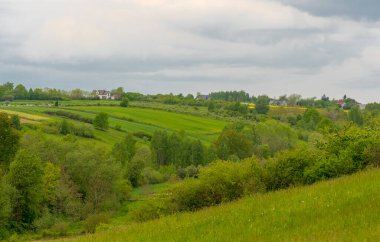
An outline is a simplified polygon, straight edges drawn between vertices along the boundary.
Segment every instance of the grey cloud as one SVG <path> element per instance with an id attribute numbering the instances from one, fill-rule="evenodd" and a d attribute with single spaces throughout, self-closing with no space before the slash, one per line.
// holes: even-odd
<path id="1" fill-rule="evenodd" d="M 318 96 L 328 91 L 331 95 L 342 96 L 349 89 L 365 98 L 378 99 L 371 91 L 380 85 L 373 81 L 378 65 L 367 67 L 368 56 L 362 56 L 366 47 L 379 45 L 380 37 L 379 25 L 370 21 L 360 21 L 364 18 L 372 20 L 378 19 L 379 4 L 374 1 L 361 1 L 370 4 L 371 11 L 364 6 L 357 6 L 359 1 L 328 1 L 276 0 L 279 2 L 251 0 L 219 0 L 223 3 L 216 11 L 213 6 L 217 1 L 206 1 L 202 4 L 202 14 L 198 15 L 194 5 L 192 15 L 175 14 L 179 5 L 179 13 L 184 13 L 193 1 L 171 5 L 170 11 L 165 8 L 167 0 L 155 1 L 157 12 L 143 5 L 136 7 L 132 4 L 128 5 L 129 12 L 115 11 L 126 7 L 123 1 L 110 1 L 105 9 L 96 1 L 80 1 L 81 8 L 88 10 L 86 17 L 67 14 L 45 0 L 43 9 L 29 9 L 20 3 L 13 5 L 11 0 L 6 5 L 12 6 L 12 11 L 7 11 L 0 0 L 0 21 L 8 20 L 5 28 L 0 28 L 0 81 L 16 81 L 34 87 L 48 86 L 60 88 L 106 88 L 120 85 L 142 92 L 183 92 L 208 91 L 224 89 L 245 89 L 250 92 L 265 93 L 272 96 L 296 92 L 306 95 Z M 350 71 L 360 67 L 360 72 L 352 76 Z M 347 60 L 356 60 L 354 65 L 347 66 Z M 236 7 L 236 3 L 246 7 L 250 10 Z M 252 10 L 257 10 L 255 17 L 250 14 Z M 375 50 L 373 59 L 380 55 Z M 54 11 L 60 12 L 58 18 Z M 207 19 L 209 11 L 211 20 Z M 33 20 L 26 23 L 25 19 Z"/>
<path id="2" fill-rule="evenodd" d="M 320 16 L 342 16 L 356 19 L 379 20 L 380 18 L 380 1 L 376 0 L 278 0 L 281 2 L 311 13 L 312 14 Z"/>

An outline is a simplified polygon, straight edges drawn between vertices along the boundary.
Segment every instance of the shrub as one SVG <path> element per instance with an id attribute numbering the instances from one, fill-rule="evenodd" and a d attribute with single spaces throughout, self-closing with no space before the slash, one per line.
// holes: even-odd
<path id="1" fill-rule="evenodd" d="M 80 115 L 72 113 L 65 111 L 46 111 L 43 113 L 50 115 L 65 117 L 67 117 L 67 118 L 83 122 L 92 124 L 93 123 L 92 119 L 83 117 Z"/>
<path id="2" fill-rule="evenodd" d="M 70 133 L 71 131 L 70 125 L 69 124 L 66 119 L 63 119 L 60 125 L 59 130 L 60 134 L 61 134 L 65 135 Z"/>
<path id="3" fill-rule="evenodd" d="M 306 168 L 304 172 L 304 180 L 306 184 L 311 184 L 318 181 L 325 180 L 331 178 L 333 178 L 346 173 L 345 170 L 346 170 L 344 162 L 336 157 L 332 156 L 328 158 L 320 158 L 315 164 L 311 166 Z"/>
<path id="4" fill-rule="evenodd" d="M 252 147 L 253 145 L 251 141 L 243 134 L 234 129 L 227 128 L 223 131 L 218 138 L 214 143 L 217 154 L 219 158 L 224 160 L 228 159 L 232 155 L 236 155 L 239 159 L 243 159 L 248 157 L 252 155 Z"/>
<path id="5" fill-rule="evenodd" d="M 71 129 L 73 134 L 77 136 L 83 137 L 86 138 L 95 138 L 94 132 L 93 128 L 88 125 L 84 124 L 80 124 L 82 125 L 73 125 Z"/>
<path id="6" fill-rule="evenodd" d="M 158 171 L 153 169 L 154 168 L 148 167 L 146 168 L 144 168 L 143 172 L 142 170 L 142 175 L 146 183 L 147 182 L 149 184 L 157 184 L 163 182 L 164 178 L 162 174 Z"/>
<path id="7" fill-rule="evenodd" d="M 108 118 L 108 114 L 103 112 L 97 114 L 93 122 L 94 127 L 103 130 L 107 130 L 109 126 Z"/>
<path id="8" fill-rule="evenodd" d="M 306 168 L 316 163 L 318 159 L 320 154 L 316 151 L 309 149 L 310 150 L 302 149 L 298 149 L 293 151 L 287 151 L 280 154 L 276 157 L 268 161 L 265 168 L 266 173 L 265 177 L 265 181 L 266 185 L 269 190 L 275 190 L 290 187 L 288 186 L 303 184 L 304 182 L 304 172 Z"/>
<path id="9" fill-rule="evenodd" d="M 120 103 L 120 106 L 123 107 L 128 107 L 129 105 L 129 99 L 125 97 L 124 97 Z"/>
<path id="10" fill-rule="evenodd" d="M 368 145 L 364 152 L 365 159 L 367 160 L 368 164 L 373 166 L 376 167 L 380 167 L 380 141 L 376 141 Z"/>
<path id="11" fill-rule="evenodd" d="M 251 158 L 241 162 L 218 161 L 206 167 L 200 169 L 199 179 L 187 179 L 173 190 L 172 201 L 177 210 L 195 210 L 203 207 L 210 206 L 234 200 L 239 198 L 246 194 L 250 194 L 264 191 L 265 187 L 262 181 L 262 170 L 254 158 Z"/>
<path id="12" fill-rule="evenodd" d="M 147 201 L 142 204 L 138 208 L 131 211 L 130 215 L 133 221 L 142 222 L 150 220 L 157 219 L 164 215 L 170 214 L 172 211 L 169 204 L 166 200 L 149 200 L 151 201 Z"/>
<path id="13" fill-rule="evenodd" d="M 134 136 L 138 138 L 143 139 L 147 141 L 151 141 L 152 137 L 153 136 L 149 134 L 142 131 L 137 131 L 139 132 L 134 132 L 133 135 Z"/>
<path id="14" fill-rule="evenodd" d="M 109 221 L 110 215 L 106 213 L 101 213 L 97 214 L 94 214 L 89 216 L 84 222 L 83 227 L 85 232 L 89 233 L 93 233 L 96 231 L 96 227 L 101 224 L 105 224 L 109 223 Z"/>
<path id="15" fill-rule="evenodd" d="M 198 168 L 193 165 L 191 165 L 185 168 L 185 173 L 187 177 L 197 177 L 199 172 Z"/>
<path id="16" fill-rule="evenodd" d="M 59 236 L 66 236 L 68 234 L 69 228 L 69 224 L 67 222 L 63 222 L 61 221 L 62 222 L 58 222 L 51 227 L 51 231 L 55 234 Z"/>
<path id="17" fill-rule="evenodd" d="M 169 165 L 165 166 L 160 166 L 159 171 L 162 175 L 163 176 L 163 180 L 165 181 L 169 180 L 172 176 L 176 174 L 176 167 L 173 165 Z"/>
<path id="18" fill-rule="evenodd" d="M 186 178 L 187 174 L 186 175 L 186 170 L 184 168 L 180 168 L 178 169 L 177 170 L 177 176 L 182 179 Z"/>

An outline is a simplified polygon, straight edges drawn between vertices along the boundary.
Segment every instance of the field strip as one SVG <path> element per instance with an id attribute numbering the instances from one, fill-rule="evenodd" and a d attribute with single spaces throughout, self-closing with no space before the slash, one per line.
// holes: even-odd
<path id="1" fill-rule="evenodd" d="M 23 112 L 13 111 L 12 110 L 0 109 L 0 112 L 4 112 L 9 114 L 12 115 L 18 115 L 20 118 L 30 120 L 36 121 L 40 121 L 49 119 L 49 118 L 37 115 L 24 113 Z"/>

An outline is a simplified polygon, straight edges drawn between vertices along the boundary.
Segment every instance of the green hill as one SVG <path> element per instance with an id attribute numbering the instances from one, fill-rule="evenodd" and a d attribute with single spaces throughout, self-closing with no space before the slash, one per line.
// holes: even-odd
<path id="1" fill-rule="evenodd" d="M 90 235 L 68 239 L 63 241 L 377 241 L 380 236 L 380 170 L 371 170 L 353 175 L 305 187 L 299 187 L 261 195 L 244 199 L 217 207 L 208 208 L 194 213 L 188 213 L 178 214 L 145 223 L 139 223 L 116 227 Z"/>
<path id="2" fill-rule="evenodd" d="M 48 116 L 45 112 L 50 111 L 48 112 L 64 111 L 79 115 L 86 118 L 93 119 L 98 113 L 103 112 L 107 113 L 110 117 L 109 119 L 110 127 L 112 128 L 119 125 L 122 130 L 130 132 L 144 132 L 150 134 L 157 130 L 165 130 L 171 132 L 184 130 L 188 136 L 198 139 L 207 144 L 215 140 L 223 129 L 227 124 L 227 122 L 219 120 L 191 115 L 144 108 L 129 108 L 102 106 L 73 106 L 60 108 L 52 107 L 24 106 L 14 106 L 10 107 L 0 107 L 0 111 L 10 111 L 17 112 L 22 118 L 28 115 L 36 115 L 39 117 L 54 119 L 61 119 L 60 117 Z M 124 135 L 120 135 L 119 139 L 124 138 Z M 115 141 L 119 140 L 113 135 Z M 105 136 L 98 136 L 103 139 Z"/>

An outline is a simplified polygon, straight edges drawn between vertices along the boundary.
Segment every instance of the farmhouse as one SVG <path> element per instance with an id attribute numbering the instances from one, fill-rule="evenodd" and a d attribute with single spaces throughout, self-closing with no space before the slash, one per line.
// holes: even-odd
<path id="1" fill-rule="evenodd" d="M 287 106 L 287 102 L 284 100 L 270 100 L 269 104 L 272 105 L 283 106 Z"/>
<path id="2" fill-rule="evenodd" d="M 210 99 L 209 95 L 206 95 L 198 94 L 196 98 L 198 100 L 209 100 Z"/>
<path id="3" fill-rule="evenodd" d="M 344 100 L 339 100 L 335 103 L 341 108 L 345 108 L 344 107 L 346 104 Z"/>
<path id="4" fill-rule="evenodd" d="M 113 100 L 115 99 L 114 96 L 112 96 L 110 91 L 104 90 L 94 90 L 93 92 L 99 99 L 104 100 L 109 100 L 109 99 Z"/>

